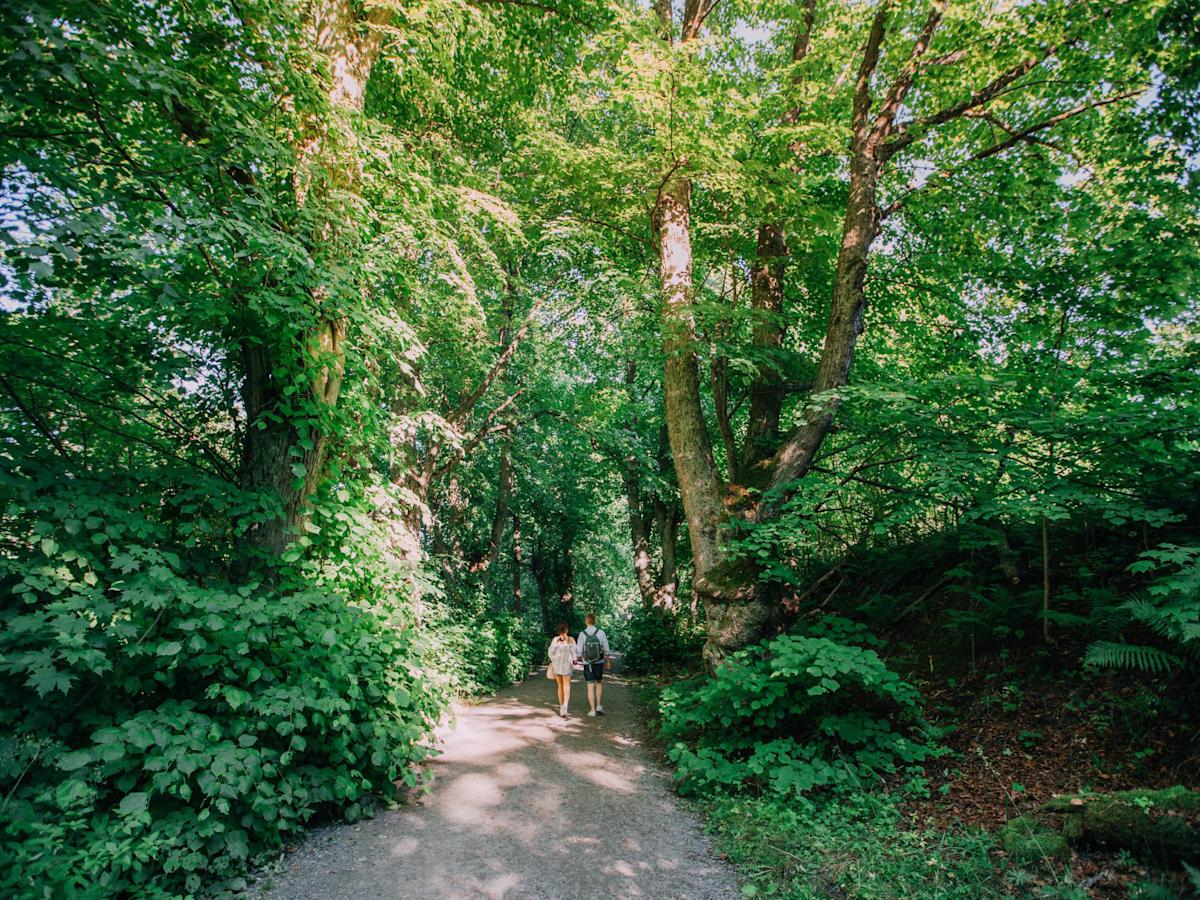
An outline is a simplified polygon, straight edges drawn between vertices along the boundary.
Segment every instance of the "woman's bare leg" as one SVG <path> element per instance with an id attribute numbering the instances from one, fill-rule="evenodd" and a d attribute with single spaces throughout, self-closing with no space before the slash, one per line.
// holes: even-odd
<path id="1" fill-rule="evenodd" d="M 559 705 L 561 706 L 564 702 L 564 685 L 563 676 L 555 674 L 557 675 L 555 676 Z"/>

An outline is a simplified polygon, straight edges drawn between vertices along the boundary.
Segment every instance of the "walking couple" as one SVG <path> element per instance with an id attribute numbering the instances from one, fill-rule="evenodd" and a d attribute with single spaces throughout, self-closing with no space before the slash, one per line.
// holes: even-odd
<path id="1" fill-rule="evenodd" d="M 604 671 L 611 667 L 610 650 L 605 632 L 596 626 L 594 615 L 589 613 L 585 618 L 586 626 L 574 640 L 569 636 L 567 623 L 560 623 L 548 650 L 550 661 L 548 672 L 556 681 L 561 716 L 567 718 L 573 666 L 576 659 L 582 660 L 589 705 L 588 717 L 604 715 L 602 700 L 602 682 Z"/>

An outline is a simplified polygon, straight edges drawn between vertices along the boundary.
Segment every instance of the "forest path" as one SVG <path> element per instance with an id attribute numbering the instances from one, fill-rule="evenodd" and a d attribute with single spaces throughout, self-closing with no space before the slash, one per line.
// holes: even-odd
<path id="1" fill-rule="evenodd" d="M 706 900 L 738 897 L 732 867 L 714 857 L 696 819 L 669 793 L 666 775 L 639 741 L 637 714 L 627 682 L 606 675 L 603 717 L 587 718 L 586 694 L 580 675 L 575 675 L 569 720 L 558 717 L 554 684 L 535 671 L 534 675 L 482 704 L 460 708 L 457 726 L 445 736 L 441 755 L 430 764 L 435 779 L 431 791 L 398 810 L 382 811 L 372 821 L 319 829 L 282 863 L 282 871 L 255 892 L 273 900 L 338 900 L 342 898 L 412 898 L 418 900 L 473 898 L 560 900 L 637 897 Z"/>

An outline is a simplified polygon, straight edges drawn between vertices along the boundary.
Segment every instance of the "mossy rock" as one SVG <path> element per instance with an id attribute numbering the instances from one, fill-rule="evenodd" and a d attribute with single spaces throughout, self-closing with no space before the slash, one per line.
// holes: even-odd
<path id="1" fill-rule="evenodd" d="M 1043 806 L 1040 814 L 1058 823 L 1063 834 L 1072 843 L 1123 848 L 1160 863 L 1200 862 L 1200 793 L 1177 786 L 1159 790 L 1135 790 L 1110 794 L 1068 796 L 1056 798 Z"/>
<path id="2" fill-rule="evenodd" d="M 1002 845 L 1011 858 L 1020 865 L 1028 865 L 1050 860 L 1056 862 L 1065 861 L 1071 853 L 1065 835 L 1032 816 L 1022 816 L 1011 820 L 1001 829 L 1000 836 Z"/>

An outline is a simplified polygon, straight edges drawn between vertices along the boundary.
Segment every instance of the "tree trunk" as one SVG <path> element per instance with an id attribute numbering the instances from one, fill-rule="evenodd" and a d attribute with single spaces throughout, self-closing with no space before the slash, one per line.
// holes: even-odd
<path id="1" fill-rule="evenodd" d="M 556 545 L 548 545 L 539 539 L 535 546 L 531 567 L 538 589 L 544 627 L 547 633 L 551 633 L 555 624 L 560 621 L 565 621 L 570 625 L 574 623 L 574 567 L 572 551 L 573 535 L 565 534 Z"/>
<path id="2" fill-rule="evenodd" d="M 243 399 L 247 415 L 239 476 L 241 488 L 278 497 L 277 515 L 251 526 L 246 535 L 247 558 L 241 565 L 247 568 L 253 556 L 278 558 L 302 524 L 309 498 L 324 475 L 329 440 L 317 424 L 321 408 L 335 406 L 344 373 L 346 328 L 341 310 L 327 310 L 324 296 L 315 290 L 311 298 L 318 323 L 300 336 L 288 336 L 274 345 L 270 334 L 263 342 L 259 323 L 251 323 L 241 345 L 244 366 Z M 367 80 L 381 49 L 381 32 L 368 27 L 349 0 L 327 0 L 314 6 L 306 34 L 312 45 L 328 58 L 330 76 L 325 94 L 334 111 L 360 112 Z M 297 143 L 299 165 L 293 185 L 302 206 L 311 196 L 313 172 L 339 172 L 339 190 L 358 190 L 358 165 L 331 158 L 340 142 L 324 137 L 324 116 L 304 117 L 309 125 Z M 309 376 L 315 410 L 299 421 L 284 402 L 283 387 L 275 378 L 276 370 L 292 371 L 299 365 Z M 331 238 L 339 223 L 327 221 L 310 237 L 313 250 L 336 243 Z M 376 25 L 390 14 L 385 9 L 371 13 Z"/>
<path id="3" fill-rule="evenodd" d="M 487 561 L 487 566 L 489 573 L 494 571 L 498 563 L 502 547 L 504 532 L 509 521 L 508 510 L 513 484 L 513 477 L 511 461 L 511 439 L 505 441 L 501 448 L 496 502 L 493 517 Z"/>
<path id="4" fill-rule="evenodd" d="M 1044 829 L 1050 829 L 1073 844 L 1124 849 L 1161 865 L 1173 865 L 1181 861 L 1196 861 L 1200 840 L 1200 827 L 1196 824 L 1200 809 L 1200 793 L 1177 786 L 1158 790 L 1140 789 L 1114 793 L 1058 797 L 1042 805 L 1033 815 L 1012 821 L 1001 834 L 1007 849 Z"/>
<path id="5" fill-rule="evenodd" d="M 574 592 L 575 572 L 572 543 L 568 543 L 563 549 L 562 557 L 563 575 L 561 590 L 559 597 L 560 609 L 563 620 L 570 624 L 575 621 L 575 597 Z"/>
<path id="6" fill-rule="evenodd" d="M 652 607 L 655 597 L 655 585 L 651 568 L 649 523 L 643 512 L 644 505 L 641 488 L 641 475 L 637 453 L 631 453 L 624 459 L 621 473 L 626 495 L 632 556 L 638 590 L 644 607 Z M 627 396 L 631 408 L 636 408 L 637 400 L 634 393 L 636 378 L 636 364 L 630 359 L 625 365 L 625 384 Z M 638 419 L 635 414 L 630 416 L 629 429 L 636 436 Z"/>
<path id="7" fill-rule="evenodd" d="M 519 615 L 523 608 L 522 581 L 522 552 L 520 518 L 515 511 L 512 516 L 512 548 L 511 552 L 512 574 L 512 606 L 513 612 Z"/>
<path id="8" fill-rule="evenodd" d="M 531 560 L 531 571 L 538 590 L 539 604 L 543 633 L 552 634 L 555 622 L 552 618 L 551 603 L 551 596 L 552 592 L 550 572 L 548 563 L 539 543 L 534 550 Z"/>
<path id="9" fill-rule="evenodd" d="M 708 635 L 704 650 L 705 663 L 713 670 L 730 652 L 769 634 L 774 620 L 770 602 L 759 588 L 754 569 L 729 557 L 722 545 L 720 527 L 724 519 L 725 488 L 716 467 L 701 404 L 692 299 L 692 253 L 690 237 L 691 182 L 678 173 L 669 179 L 662 189 L 655 211 L 660 261 L 664 352 L 664 389 L 667 430 L 692 548 L 693 562 L 693 588 L 707 615 Z"/>
<path id="10" fill-rule="evenodd" d="M 656 497 L 654 501 L 654 513 L 661 544 L 662 562 L 654 599 L 654 605 L 667 609 L 673 609 L 676 603 L 677 591 L 677 561 L 676 548 L 679 520 L 678 503 L 672 503 L 669 508 L 661 499 Z"/>
<path id="11" fill-rule="evenodd" d="M 636 457 L 626 460 L 623 476 L 627 502 L 631 545 L 636 581 L 643 606 L 648 607 L 654 605 L 656 590 L 650 554 L 650 537 L 641 508 L 642 504 L 639 476 Z"/>
<path id="12" fill-rule="evenodd" d="M 791 491 L 793 483 L 807 474 L 823 441 L 829 432 L 839 402 L 834 398 L 820 395 L 846 385 L 857 340 L 863 329 L 864 287 L 869 247 L 878 233 L 878 212 L 876 194 L 879 165 L 872 139 L 865 135 L 856 138 L 851 161 L 851 182 L 843 226 L 843 236 L 836 267 L 830 315 L 813 394 L 816 403 L 809 406 L 802 423 L 781 446 L 773 462 L 769 487 L 776 495 L 772 502 L 763 506 L 763 519 L 774 517 Z"/>
<path id="13" fill-rule="evenodd" d="M 767 224 L 758 229 L 755 263 L 752 272 L 751 306 L 755 314 L 752 344 L 759 353 L 770 356 L 779 353 L 785 332 L 782 321 L 783 305 L 783 269 L 788 251 L 782 227 L 776 224 Z M 764 465 L 776 451 L 780 418 L 784 396 L 779 372 L 763 369 L 761 362 L 752 384 L 747 430 L 737 480 L 744 486 L 765 481 L 762 470 Z"/>

